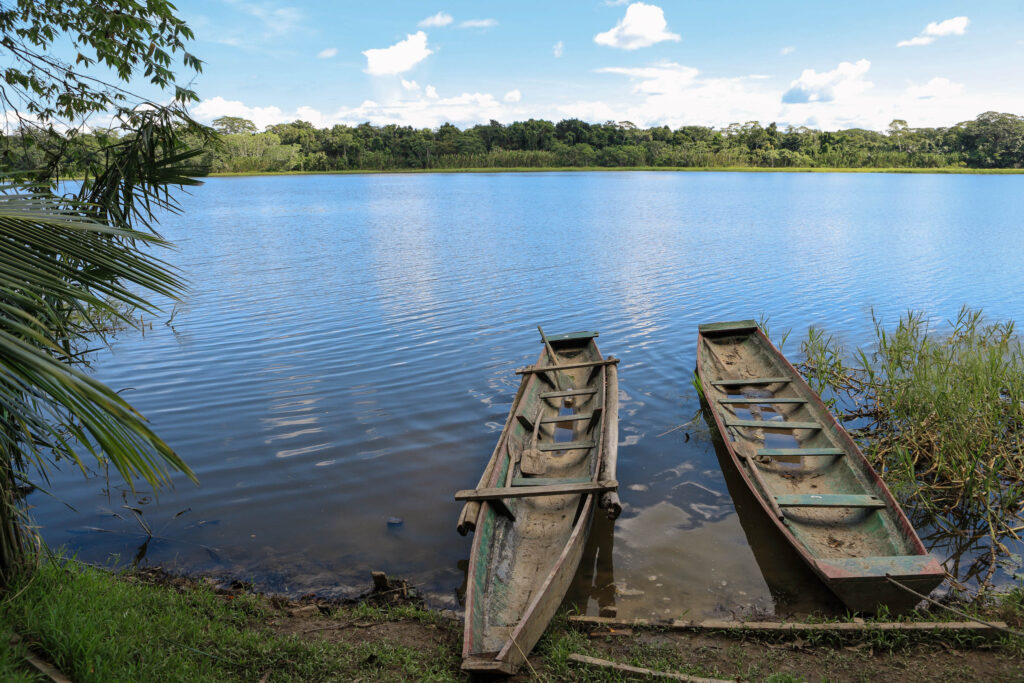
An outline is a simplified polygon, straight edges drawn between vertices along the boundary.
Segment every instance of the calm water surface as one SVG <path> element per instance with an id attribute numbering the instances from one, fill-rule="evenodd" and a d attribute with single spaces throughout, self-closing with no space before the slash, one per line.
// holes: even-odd
<path id="1" fill-rule="evenodd" d="M 366 589 L 371 568 L 409 577 L 439 605 L 456 605 L 471 541 L 456 534 L 454 490 L 473 487 L 496 441 L 518 384 L 513 368 L 532 362 L 541 350 L 535 324 L 552 333 L 598 328 L 602 352 L 622 358 L 619 474 L 625 511 L 615 526 L 598 520 L 573 595 L 590 608 L 617 602 L 620 615 L 721 615 L 740 609 L 800 609 L 762 576 L 762 570 L 801 571 L 747 538 L 772 542 L 773 529 L 754 516 L 737 517 L 730 487 L 701 420 L 681 428 L 700 408 L 691 381 L 698 323 L 769 315 L 773 337 L 790 328 L 796 340 L 812 325 L 823 326 L 852 346 L 872 339 L 871 308 L 888 324 L 908 309 L 924 309 L 939 321 L 953 316 L 962 304 L 983 307 L 992 318 L 1020 318 L 1024 275 L 1020 229 L 1024 178 L 1015 176 L 681 173 L 668 172 L 264 177 L 211 179 L 182 199 L 184 214 L 164 219 L 162 232 L 179 246 L 168 258 L 185 272 L 193 287 L 168 326 L 159 318 L 143 334 L 125 332 L 95 356 L 96 375 L 127 395 L 198 474 L 200 488 L 179 477 L 175 489 L 154 498 L 67 471 L 53 474 L 51 488 L 59 498 L 31 496 L 45 539 L 95 563 L 137 556 L 174 570 L 232 575 L 273 591 L 351 595 Z M 145 536 L 125 504 L 137 506 L 156 535 L 141 551 Z"/>

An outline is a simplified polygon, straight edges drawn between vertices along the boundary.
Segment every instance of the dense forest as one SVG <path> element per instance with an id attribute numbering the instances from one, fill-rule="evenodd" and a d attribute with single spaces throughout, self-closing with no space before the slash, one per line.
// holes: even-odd
<path id="1" fill-rule="evenodd" d="M 989 112 L 947 128 L 910 128 L 904 120 L 894 120 L 884 133 L 859 128 L 830 132 L 803 127 L 785 127 L 749 122 L 718 129 L 701 126 L 639 128 L 628 121 L 593 124 L 572 118 L 557 123 L 533 119 L 504 125 L 495 121 L 463 129 L 447 123 L 434 130 L 404 126 L 342 125 L 319 129 L 304 121 L 274 125 L 260 133 L 254 123 L 238 117 L 222 117 L 212 122 L 220 138 L 206 144 L 195 173 L 244 172 L 546 167 L 680 167 L 965 168 L 1003 169 L 1024 167 L 1024 117 L 1006 113 Z M 46 166 L 54 140 L 34 140 L 30 131 L 7 137 L 3 162 L 11 168 L 28 170 Z M 110 142 L 107 132 L 76 133 L 61 141 L 64 176 L 73 175 Z"/>

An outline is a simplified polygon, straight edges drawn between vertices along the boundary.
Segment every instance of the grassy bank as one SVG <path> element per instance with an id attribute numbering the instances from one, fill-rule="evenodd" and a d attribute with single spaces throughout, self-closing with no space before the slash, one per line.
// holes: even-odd
<path id="1" fill-rule="evenodd" d="M 18 642 L 0 650 L 0 679 L 15 681 L 43 680 L 25 660 L 27 654 L 52 664 L 75 681 L 149 680 L 248 681 L 390 680 L 466 681 L 460 670 L 461 624 L 441 613 L 407 605 L 296 603 L 234 590 L 216 590 L 206 582 L 171 578 L 154 572 L 118 575 L 72 562 L 57 564 L 46 562 L 32 579 L 23 581 L 0 606 L 0 637 L 6 646 L 17 633 Z M 790 635 L 756 636 L 725 632 L 703 635 L 652 630 L 601 632 L 570 625 L 564 615 L 557 617 L 517 679 L 607 681 L 622 679 L 607 670 L 580 668 L 567 659 L 574 652 L 654 669 L 745 680 L 859 680 L 900 669 L 914 673 L 907 680 L 955 676 L 1010 680 L 1021 671 L 1022 641 L 1009 638 L 867 631 L 842 637 L 822 635 L 806 639 Z M 971 609 L 1024 627 L 1024 590 Z"/>
<path id="2" fill-rule="evenodd" d="M 887 173 L 910 174 L 953 174 L 1012 175 L 1024 173 L 1024 169 L 978 169 L 955 167 L 933 168 L 832 168 L 810 167 L 681 167 L 638 166 L 634 167 L 539 167 L 423 169 L 349 170 L 329 171 L 291 171 L 212 173 L 207 177 L 229 177 L 295 175 L 349 175 L 443 173 L 514 173 L 537 172 L 605 172 L 638 171 L 699 172 L 787 173 Z"/>

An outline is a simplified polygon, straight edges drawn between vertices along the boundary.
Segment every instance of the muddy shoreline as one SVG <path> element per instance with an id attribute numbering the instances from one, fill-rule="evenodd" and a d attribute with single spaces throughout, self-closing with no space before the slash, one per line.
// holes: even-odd
<path id="1" fill-rule="evenodd" d="M 999 634 L 887 633 L 867 630 L 841 634 L 776 633 L 758 634 L 736 630 L 705 632 L 673 631 L 655 625 L 635 628 L 615 628 L 570 622 L 564 612 L 554 620 L 526 666 L 512 680 L 604 680 L 608 673 L 564 661 L 570 650 L 622 663 L 737 680 L 760 680 L 781 674 L 789 676 L 780 680 L 816 680 L 857 681 L 898 677 L 906 681 L 962 680 L 1024 681 L 1024 650 Z M 311 593 L 296 599 L 256 592 L 249 583 L 212 578 L 175 575 L 156 567 L 113 576 L 117 580 L 160 586 L 181 592 L 211 590 L 229 603 L 241 595 L 256 596 L 268 609 L 250 622 L 249 627 L 286 637 L 346 646 L 387 643 L 428 653 L 441 649 L 451 652 L 455 662 L 461 649 L 462 616 L 454 610 L 427 610 L 422 596 L 406 580 L 367 576 L 366 593 L 355 599 L 324 598 Z M 1004 618 L 1013 629 L 1024 627 L 1021 613 L 995 612 L 989 618 Z M 454 680 L 463 680 L 464 675 L 456 670 L 449 672 Z"/>

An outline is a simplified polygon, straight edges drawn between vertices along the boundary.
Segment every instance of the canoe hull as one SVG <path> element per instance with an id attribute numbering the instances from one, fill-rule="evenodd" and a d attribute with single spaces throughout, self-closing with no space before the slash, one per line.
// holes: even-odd
<path id="1" fill-rule="evenodd" d="M 899 505 L 853 441 L 795 369 L 751 321 L 745 327 L 734 322 L 701 327 L 698 343 L 697 375 L 702 388 L 702 399 L 738 473 L 758 504 L 809 568 L 853 611 L 876 612 L 883 607 L 894 613 L 911 609 L 920 600 L 887 580 L 886 575 L 925 595 L 945 579 L 944 569 L 929 555 Z M 825 493 L 831 475 L 833 485 L 856 498 L 871 495 L 881 509 L 826 512 L 814 507 L 781 509 L 777 501 L 799 496 L 774 494 Z M 749 407 L 748 399 L 725 394 L 742 388 L 758 388 L 750 393 L 761 397 L 756 405 L 772 405 L 771 397 L 789 401 L 769 407 L 771 417 L 784 416 L 777 424 L 806 424 L 807 417 L 814 417 L 821 429 L 774 429 L 763 420 L 755 431 L 747 421 L 735 419 L 735 407 Z M 776 378 L 784 381 L 770 382 L 731 378 L 727 370 L 743 365 L 735 348 L 715 359 L 711 339 L 718 343 L 748 344 L 747 356 L 762 356 L 765 364 L 760 374 L 766 379 Z M 793 436 L 797 450 L 819 447 L 839 454 L 814 458 L 814 467 L 805 464 L 809 457 L 783 458 L 755 456 L 767 442 L 768 435 L 777 440 L 779 431 Z M 811 473 L 821 478 L 814 491 L 795 488 L 801 474 Z M 783 469 L 778 460 L 799 460 L 799 467 Z M 872 546 L 889 551 L 863 553 Z M 834 551 L 845 546 L 859 552 Z"/>
<path id="2" fill-rule="evenodd" d="M 579 566 L 600 494 L 592 493 L 529 495 L 482 501 L 471 525 L 460 518 L 460 526 L 474 530 L 467 585 L 462 669 L 471 673 L 512 674 L 522 665 L 558 609 Z M 554 372 L 523 371 L 523 380 L 496 449 L 478 489 L 488 488 L 546 486 L 570 486 L 585 482 L 597 482 L 602 475 L 602 456 L 608 420 L 617 420 L 616 410 L 608 410 L 607 364 L 594 343 L 593 334 L 549 337 L 558 365 L 568 368 Z M 535 368 L 549 365 L 547 352 L 542 353 Z M 569 449 L 557 445 L 568 442 Z"/>

